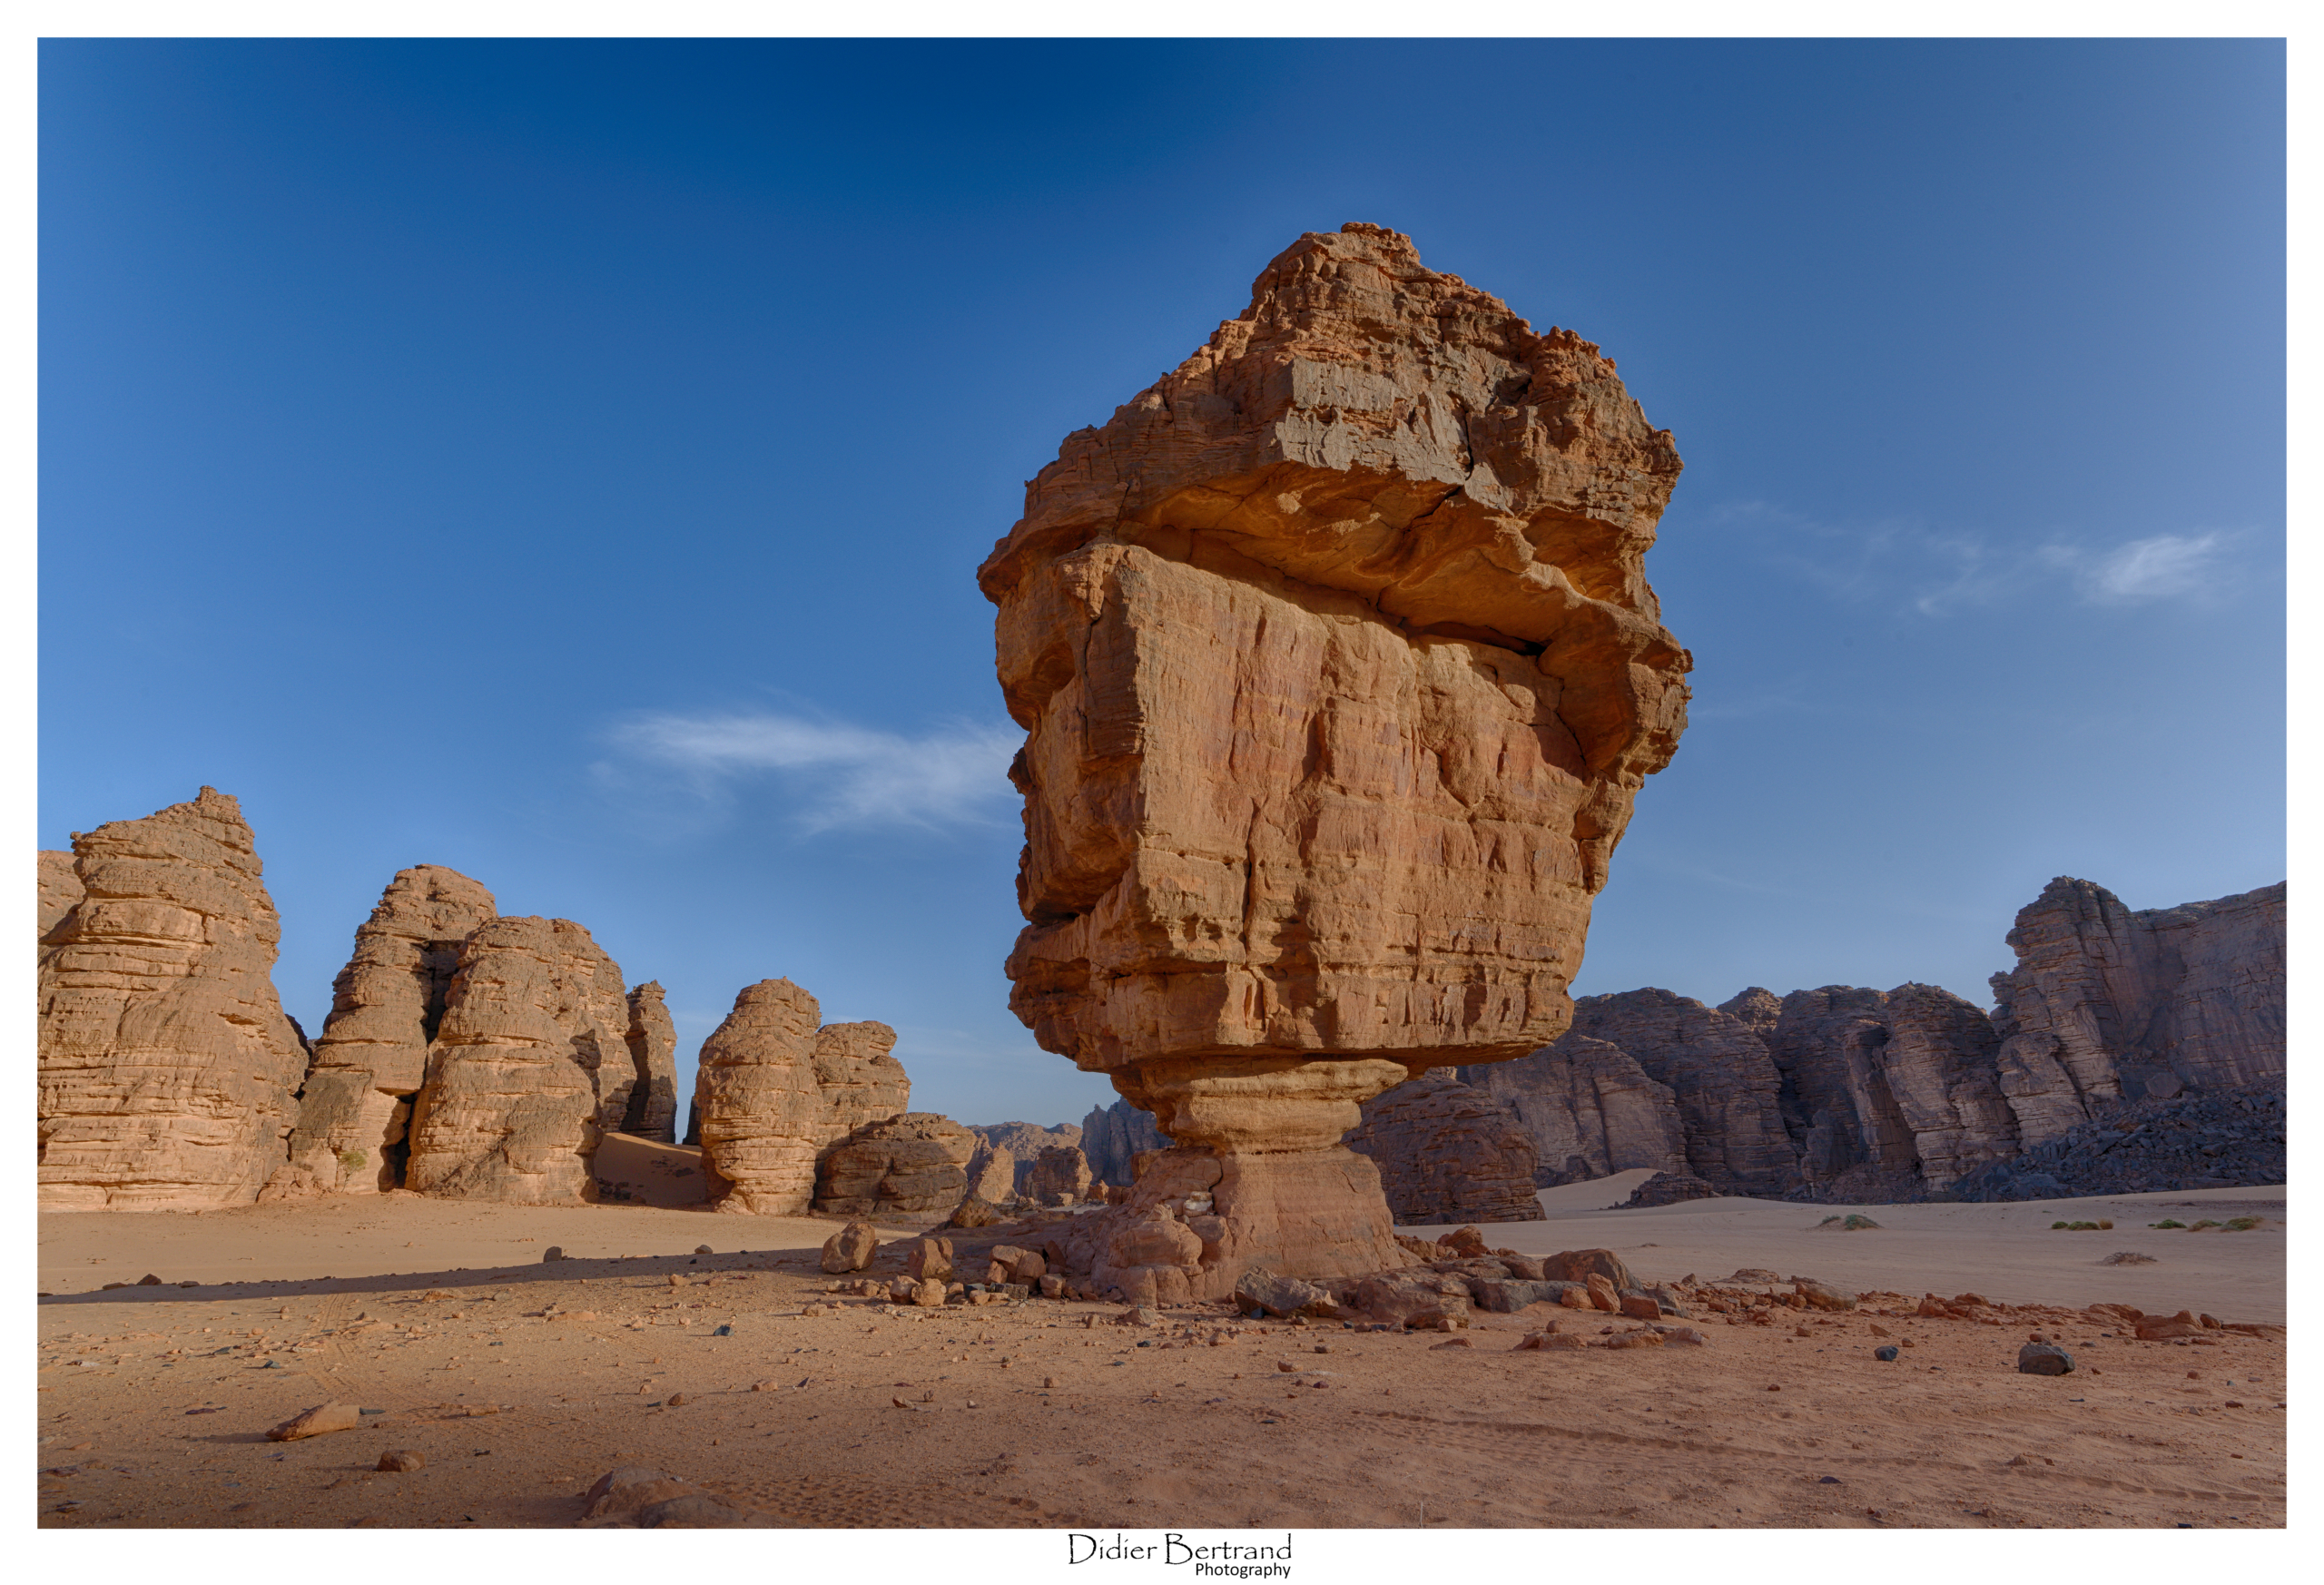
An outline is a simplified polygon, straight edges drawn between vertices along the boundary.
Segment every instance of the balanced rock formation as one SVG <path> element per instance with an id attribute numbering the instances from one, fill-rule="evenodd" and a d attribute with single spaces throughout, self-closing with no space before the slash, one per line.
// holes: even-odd
<path id="1" fill-rule="evenodd" d="M 859 1127 L 825 1152 L 817 1167 L 813 1208 L 819 1213 L 863 1216 L 952 1209 L 961 1202 L 967 1184 L 966 1166 L 975 1153 L 977 1138 L 968 1128 L 935 1113 L 908 1113 Z"/>
<path id="2" fill-rule="evenodd" d="M 1640 1167 L 1671 1176 L 1690 1175 L 1685 1127 L 1672 1089 L 1653 1078 L 1623 1048 L 1571 1030 L 1551 1046 L 1509 1063 L 1460 1068 L 1457 1076 L 1508 1108 L 1530 1138 L 1537 1158 L 1535 1184 L 1546 1186 L 1593 1179 Z"/>
<path id="3" fill-rule="evenodd" d="M 534 917 L 500 917 L 484 923 L 465 941 L 428 1059 L 429 1072 L 415 1106 L 405 1186 L 431 1195 L 526 1204 L 560 1203 L 587 1198 L 592 1189 L 591 1161 L 603 1131 L 621 1126 L 636 1077 L 626 1039 L 630 1012 L 619 968 L 577 922 Z"/>
<path id="4" fill-rule="evenodd" d="M 739 991 L 733 1009 L 701 1048 L 693 1110 L 711 1197 L 720 1211 L 788 1216 L 805 1214 L 816 1194 L 819 1158 L 838 1140 L 871 1121 L 894 1117 L 909 1105 L 910 1084 L 902 1068 L 891 1055 L 895 1031 L 877 1021 L 821 1025 L 817 999 L 785 978 L 760 981 Z"/>
<path id="5" fill-rule="evenodd" d="M 1363 1103 L 1363 1123 L 1346 1137 L 1349 1147 L 1371 1158 L 1380 1171 L 1385 1199 L 1396 1221 L 1406 1225 L 1540 1220 L 1546 1216 L 1535 1194 L 1536 1149 L 1516 1112 L 1488 1091 L 1459 1081 L 1451 1068 L 1437 1068 Z"/>
<path id="6" fill-rule="evenodd" d="M 1101 428 L 1076 432 L 1028 487 L 1026 514 L 979 573 L 998 607 L 998 665 L 1007 707 L 1029 737 L 1011 773 L 1027 802 L 1011 1005 L 1045 1048 L 1105 1075 L 1176 1142 L 1096 1229 L 1094 1285 L 1156 1298 L 1225 1296 L 1252 1265 L 1295 1278 L 1358 1274 L 1402 1264 L 1374 1167 L 1340 1143 L 1366 1099 L 1438 1064 L 1515 1058 L 1562 1033 L 1590 911 L 1643 777 L 1667 763 L 1684 723 L 1686 654 L 1662 626 L 1640 566 L 1680 465 L 1595 346 L 1563 330 L 1539 335 L 1495 298 L 1423 265 L 1407 238 L 1373 225 L 1303 237 L 1261 272 L 1249 308 Z M 1167 1207 L 1208 1196 L 1216 1236 L 1197 1236 Z"/>
<path id="7" fill-rule="evenodd" d="M 1123 1100 L 1117 1100 L 1110 1108 L 1092 1108 L 1080 1127 L 1082 1149 L 1091 1167 L 1094 1180 L 1127 1188 L 1135 1183 L 1135 1159 L 1144 1152 L 1166 1149 L 1173 1143 L 1160 1132 L 1151 1113 Z"/>
<path id="8" fill-rule="evenodd" d="M 250 1204 L 281 1163 L 307 1053 L 271 981 L 281 931 L 249 827 L 235 799 L 203 786 L 194 801 L 74 835 L 70 876 L 56 857 L 43 855 L 38 989 L 38 1181 L 41 1209 L 143 1210 Z"/>
<path id="9" fill-rule="evenodd" d="M 2235 1088 L 2279 1080 L 2286 1070 L 2286 884 L 2165 910 L 2131 911 L 2112 892 L 2089 881 L 2060 876 L 2019 914 L 2006 939 L 2018 959 L 2015 970 L 1992 977 L 2002 1085 L 2022 1122 L 2027 1145 L 2036 1145 L 2095 1115 L 2101 1102 L 2175 1095 L 2182 1088 Z"/>
<path id="10" fill-rule="evenodd" d="M 267 1184 L 262 1199 L 288 1198 L 320 1193 L 370 1193 L 400 1186 L 409 1153 L 409 1128 L 415 1098 L 427 1077 L 428 1050 L 442 1021 L 463 947 L 472 934 L 497 915 L 495 899 L 484 886 L 448 868 L 421 864 L 395 875 L 368 920 L 356 930 L 352 957 L 333 983 L 333 1007 L 313 1048 L 284 1165 Z"/>
<path id="11" fill-rule="evenodd" d="M 627 996 L 631 1019 L 625 1037 L 636 1077 L 621 1128 L 624 1133 L 665 1143 L 674 1142 L 676 1102 L 675 1029 L 665 1002 L 665 989 L 658 981 L 647 981 L 631 989 Z"/>

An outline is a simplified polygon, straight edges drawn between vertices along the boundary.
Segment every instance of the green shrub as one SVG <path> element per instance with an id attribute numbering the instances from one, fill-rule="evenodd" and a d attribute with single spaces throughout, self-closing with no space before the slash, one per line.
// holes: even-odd
<path id="1" fill-rule="evenodd" d="M 2076 1231 L 2093 1230 L 2101 1230 L 2101 1224 L 2093 1221 L 2078 1220 L 2068 1224 L 2068 1229 Z"/>
<path id="2" fill-rule="evenodd" d="M 2189 1230 L 2196 1231 L 2218 1228 L 2221 1225 L 2213 1219 L 2201 1219 L 2191 1225 Z"/>
<path id="3" fill-rule="evenodd" d="M 2239 1231 L 2250 1230 L 2260 1226 L 2263 1219 L 2256 1216 L 2241 1216 L 2228 1220 L 2224 1225 L 2224 1229 Z"/>
<path id="4" fill-rule="evenodd" d="M 2069 1223 L 2063 1220 L 2053 1221 L 2051 1226 L 2051 1230 L 2065 1230 L 2069 1228 Z"/>
<path id="5" fill-rule="evenodd" d="M 2162 1229 L 2180 1229 L 2185 1227 L 2185 1224 L 2171 1218 L 2166 1218 L 2156 1223 L 2148 1225 L 2151 1228 Z"/>
<path id="6" fill-rule="evenodd" d="M 338 1158 L 343 1168 L 351 1171 L 360 1169 L 368 1164 L 368 1157 L 364 1152 L 359 1149 L 348 1149 L 339 1153 Z"/>

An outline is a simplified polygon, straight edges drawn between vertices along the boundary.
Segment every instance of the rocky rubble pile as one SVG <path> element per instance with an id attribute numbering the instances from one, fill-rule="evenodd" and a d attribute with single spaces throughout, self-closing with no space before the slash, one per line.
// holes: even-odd
<path id="1" fill-rule="evenodd" d="M 2119 1102 L 2057 1137 L 1960 1181 L 1948 1197 L 1975 1201 L 2027 1200 L 2286 1183 L 2288 1171 L 2286 1091 L 2279 1087 Z"/>

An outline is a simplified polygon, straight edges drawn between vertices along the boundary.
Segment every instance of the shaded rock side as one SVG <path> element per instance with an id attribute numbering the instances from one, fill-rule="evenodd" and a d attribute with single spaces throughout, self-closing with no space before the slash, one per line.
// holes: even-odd
<path id="1" fill-rule="evenodd" d="M 2038 1144 L 2097 1114 L 2107 1101 L 2175 1095 L 2182 1088 L 2229 1088 L 2273 1081 L 2285 1074 L 2286 884 L 2165 910 L 2131 911 L 2104 887 L 2060 876 L 2019 914 L 2006 940 L 2018 957 L 2015 970 L 1992 977 L 2001 1079 L 2027 1145 Z"/>
<path id="2" fill-rule="evenodd" d="M 818 1166 L 813 1209 L 822 1213 L 862 1216 L 949 1210 L 961 1203 L 967 1184 L 966 1168 L 979 1143 L 969 1128 L 934 1113 L 908 1113 L 856 1129 L 824 1153 Z"/>
<path id="3" fill-rule="evenodd" d="M 831 1110 L 817 1079 L 815 1058 L 820 1029 L 820 1008 L 814 997 L 785 978 L 757 981 L 739 991 L 733 1009 L 700 1049 L 694 1102 L 711 1196 L 720 1210 L 783 1216 L 805 1214 L 814 1196 L 817 1153 L 832 1138 Z"/>
<path id="4" fill-rule="evenodd" d="M 1511 1109 L 1531 1140 L 1536 1155 L 1535 1183 L 1541 1186 L 1594 1179 L 1640 1167 L 1672 1175 L 1689 1175 L 1685 1128 L 1675 1096 L 1619 1046 L 1571 1031 L 1551 1045 L 1511 1063 L 1461 1068 L 1459 1077 Z"/>
<path id="5" fill-rule="evenodd" d="M 1538 334 L 1493 297 L 1423 266 L 1408 238 L 1362 224 L 1303 237 L 1260 273 L 1249 309 L 1100 428 L 1077 432 L 1028 487 L 1025 515 L 979 572 L 998 609 L 997 661 L 1007 708 L 1029 736 L 1010 773 L 1026 802 L 1019 901 L 1028 922 L 1009 961 L 1012 1006 L 1043 1047 L 1103 1074 L 1179 1144 L 1153 1196 L 1207 1175 L 1230 1239 L 1208 1241 L 1172 1281 L 1221 1297 L 1250 1264 L 1299 1279 L 1387 1269 L 1397 1253 L 1373 1167 L 1340 1143 L 1365 1100 L 1433 1066 L 1516 1058 L 1563 1032 L 1590 910 L 1643 776 L 1667 763 L 1684 724 L 1686 654 L 1661 625 L 1641 562 L 1680 466 L 1668 433 L 1651 428 L 1599 349 L 1564 330 Z M 1141 1179 L 1118 1222 L 1129 1246 L 1157 1204 Z"/>
<path id="6" fill-rule="evenodd" d="M 51 937 L 66 922 L 86 895 L 77 873 L 75 855 L 68 851 L 43 851 L 38 853 L 38 933 L 41 959 L 44 960 L 52 948 Z"/>
<path id="7" fill-rule="evenodd" d="M 631 1019 L 625 1034 L 635 1078 L 621 1127 L 623 1132 L 664 1143 L 675 1142 L 676 1094 L 675 1033 L 674 1022 L 666 1009 L 665 989 L 658 981 L 647 981 L 631 989 L 626 997 Z"/>
<path id="8" fill-rule="evenodd" d="M 1666 990 L 1650 988 L 1577 1001 L 1574 1031 L 1616 1046 L 1674 1096 L 1685 1129 L 1689 1168 L 1725 1194 L 1777 1196 L 1797 1182 L 1797 1160 L 1780 1112 L 1781 1079 L 1763 1039 L 1743 1019 Z"/>
<path id="9" fill-rule="evenodd" d="M 497 915 L 496 899 L 481 883 L 445 867 L 420 864 L 397 872 L 367 920 L 356 930 L 351 957 L 334 981 L 332 1009 L 314 1045 L 284 1166 L 271 1178 L 261 1197 L 271 1200 L 328 1193 L 373 1193 L 402 1185 L 413 1099 L 426 1077 L 428 1049 L 440 1026 L 464 945 L 476 930 Z"/>
<path id="10" fill-rule="evenodd" d="M 571 1203 L 589 1196 L 590 1164 L 602 1132 L 624 1118 L 635 1076 L 625 1038 L 630 1016 L 620 969 L 577 922 L 534 917 L 502 917 L 487 921 L 464 944 L 415 1108 L 405 1186 L 424 1194 L 520 1204 Z"/>
<path id="11" fill-rule="evenodd" d="M 43 1210 L 144 1210 L 250 1204 L 281 1163 L 308 1053 L 271 982 L 281 932 L 251 832 L 234 799 L 204 786 L 194 801 L 74 835 L 72 884 L 52 860 L 42 861 L 43 950 L 38 968 L 38 1201 Z"/>
<path id="12" fill-rule="evenodd" d="M 897 1040 L 896 1030 L 880 1021 L 861 1021 L 825 1025 L 818 1031 L 813 1050 L 813 1069 L 829 1120 L 826 1143 L 866 1124 L 890 1117 L 909 1110 L 911 1082 L 902 1065 L 891 1054 Z"/>
<path id="13" fill-rule="evenodd" d="M 1347 1146 L 1375 1162 L 1390 1210 L 1399 1224 L 1528 1221 L 1546 1217 L 1535 1195 L 1536 1150 L 1532 1138 L 1514 1110 L 1487 1091 L 1459 1081 L 1451 1068 L 1438 1068 L 1363 1103 L 1363 1123 L 1347 1136 Z"/>
<path id="14" fill-rule="evenodd" d="M 1136 1181 L 1135 1160 L 1142 1152 L 1169 1148 L 1173 1142 L 1160 1132 L 1151 1113 L 1119 1099 L 1109 1108 L 1093 1108 L 1081 1124 L 1082 1147 L 1096 1181 L 1128 1187 Z"/>
<path id="15" fill-rule="evenodd" d="M 1028 1197 L 1050 1206 L 1082 1203 L 1089 1199 L 1093 1176 L 1084 1152 L 1075 1146 L 1044 1147 L 1025 1176 L 1022 1193 Z"/>

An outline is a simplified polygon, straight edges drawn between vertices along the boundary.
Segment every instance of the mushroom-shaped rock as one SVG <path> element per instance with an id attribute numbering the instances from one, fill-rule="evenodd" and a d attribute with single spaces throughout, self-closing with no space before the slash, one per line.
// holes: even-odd
<path id="1" fill-rule="evenodd" d="M 1028 487 L 1025 515 L 980 570 L 997 620 L 1001 692 L 1028 741 L 1010 773 L 1027 804 L 1011 1005 L 1043 1047 L 1104 1075 L 1174 1141 L 1110 1225 L 1140 1239 L 1149 1208 L 1208 1187 L 1219 1226 L 1183 1280 L 1196 1297 L 1225 1297 L 1251 1265 L 1305 1278 L 1354 1275 L 1403 1264 L 1374 1166 L 1341 1144 L 1364 1100 L 1434 1066 L 1511 1060 L 1563 1032 L 1590 910 L 1643 777 L 1667 763 L 1684 723 L 1686 654 L 1662 625 L 1640 564 L 1680 466 L 1668 433 L 1650 426 L 1597 348 L 1567 330 L 1538 333 L 1494 297 L 1424 267 L 1406 237 L 1362 224 L 1303 237 L 1260 274 L 1250 307 L 1101 428 L 1077 432 Z M 1148 1269 L 1104 1249 L 1101 1265 Z"/>

